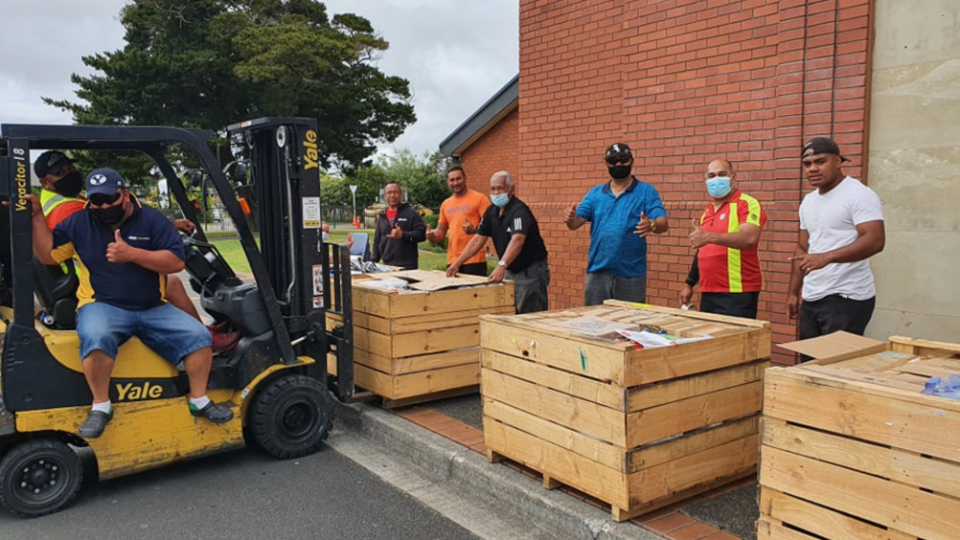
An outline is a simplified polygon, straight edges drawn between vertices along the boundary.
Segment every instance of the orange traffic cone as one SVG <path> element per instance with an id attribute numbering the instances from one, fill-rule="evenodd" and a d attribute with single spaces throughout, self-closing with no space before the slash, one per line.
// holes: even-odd
<path id="1" fill-rule="evenodd" d="M 361 225 L 359 220 L 358 216 L 354 216 L 353 223 L 354 228 L 359 229 Z"/>

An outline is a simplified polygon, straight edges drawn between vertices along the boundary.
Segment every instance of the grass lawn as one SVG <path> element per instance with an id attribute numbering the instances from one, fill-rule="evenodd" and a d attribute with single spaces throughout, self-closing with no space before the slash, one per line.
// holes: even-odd
<path id="1" fill-rule="evenodd" d="M 238 273 L 251 273 L 250 267 L 236 235 L 212 237 L 210 239 L 234 271 Z M 419 252 L 419 268 L 427 270 L 446 270 L 446 252 L 425 242 Z M 368 234 L 372 243 L 374 230 L 370 229 L 332 229 L 329 235 L 329 241 L 341 243 L 346 243 L 347 234 L 354 232 L 363 232 Z M 496 259 L 488 259 L 488 275 L 496 265 Z"/>

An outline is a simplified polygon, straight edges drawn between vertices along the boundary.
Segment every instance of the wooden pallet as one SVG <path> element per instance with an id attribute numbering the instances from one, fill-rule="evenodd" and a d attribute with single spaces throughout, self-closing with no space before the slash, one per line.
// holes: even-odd
<path id="1" fill-rule="evenodd" d="M 355 284 L 353 291 L 354 378 L 357 385 L 382 397 L 389 407 L 447 397 L 454 393 L 475 391 L 479 383 L 479 317 L 484 314 L 514 314 L 514 288 L 512 282 L 491 285 L 483 278 L 472 276 L 448 279 L 442 271 L 417 271 L 375 274 Z M 371 281 L 401 276 L 425 290 L 403 292 L 379 289 L 371 285 Z M 343 321 L 335 315 L 327 317 L 328 330 Z M 335 372 L 336 366 L 328 358 L 328 370 Z"/>
<path id="2" fill-rule="evenodd" d="M 877 352 L 824 359 L 790 368 L 770 369 L 766 375 L 760 473 L 761 518 L 758 523 L 758 538 L 795 540 L 840 539 L 946 540 L 960 537 L 960 401 L 920 394 L 925 381 L 932 375 L 960 374 L 960 345 L 894 337 Z"/>
<path id="3" fill-rule="evenodd" d="M 485 442 L 491 459 L 504 456 L 543 474 L 548 487 L 563 483 L 612 505 L 612 519 L 620 522 L 751 474 L 756 470 L 762 381 L 769 354 L 769 324 L 753 321 L 700 319 L 652 308 L 612 305 L 510 317 L 481 316 L 482 367 L 481 371 Z M 638 350 L 634 345 L 616 341 L 606 334 L 604 321 L 626 327 L 635 323 L 690 337 L 710 331 L 718 336 L 707 340 L 659 349 Z"/>

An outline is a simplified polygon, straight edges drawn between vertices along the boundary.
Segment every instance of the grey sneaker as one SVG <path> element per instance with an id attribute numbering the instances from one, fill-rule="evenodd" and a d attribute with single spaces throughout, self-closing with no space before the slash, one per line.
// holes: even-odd
<path id="1" fill-rule="evenodd" d="M 222 424 L 228 422 L 233 419 L 234 415 L 232 410 L 227 406 L 223 404 L 217 404 L 212 401 L 201 409 L 198 408 L 191 403 L 189 407 L 192 416 L 206 418 L 216 424 Z"/>
<path id="2" fill-rule="evenodd" d="M 111 408 L 110 412 L 106 413 L 99 411 L 91 410 L 85 420 L 80 426 L 78 430 L 78 436 L 88 439 L 97 438 L 101 436 L 106 426 L 112 418 L 113 414 L 113 409 Z"/>

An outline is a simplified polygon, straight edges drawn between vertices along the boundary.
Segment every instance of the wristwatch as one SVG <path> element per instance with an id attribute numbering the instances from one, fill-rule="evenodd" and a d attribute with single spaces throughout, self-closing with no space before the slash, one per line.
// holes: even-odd
<path id="1" fill-rule="evenodd" d="M 506 267 L 508 266 L 507 263 L 504 262 L 506 261 L 500 260 L 497 265 L 501 267 L 507 268 Z"/>

